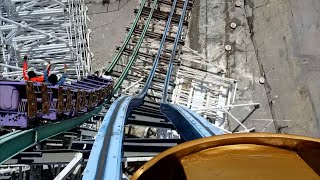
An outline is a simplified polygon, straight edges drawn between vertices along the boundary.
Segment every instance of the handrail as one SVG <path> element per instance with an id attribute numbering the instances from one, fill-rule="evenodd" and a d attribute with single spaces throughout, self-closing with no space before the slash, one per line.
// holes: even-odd
<path id="1" fill-rule="evenodd" d="M 120 49 L 116 55 L 113 59 L 110 65 L 107 69 L 106 72 L 110 73 L 118 62 L 122 54 L 125 49 L 125 48 L 129 42 L 132 35 L 136 27 L 143 10 L 143 8 L 146 2 L 146 0 L 143 0 L 140 5 L 140 8 L 136 16 L 132 25 L 124 42 Z"/>
<path id="2" fill-rule="evenodd" d="M 141 46 L 142 43 L 149 27 L 153 14 L 154 11 L 157 5 L 157 1 L 159 0 L 154 0 L 151 11 L 150 12 L 146 23 L 142 33 L 141 34 L 140 38 L 136 46 L 135 47 L 133 52 L 131 56 L 125 69 L 120 76 L 114 86 L 114 88 L 111 94 L 108 99 L 109 100 L 118 90 L 121 86 L 122 83 L 126 77 L 137 57 L 137 55 Z"/>

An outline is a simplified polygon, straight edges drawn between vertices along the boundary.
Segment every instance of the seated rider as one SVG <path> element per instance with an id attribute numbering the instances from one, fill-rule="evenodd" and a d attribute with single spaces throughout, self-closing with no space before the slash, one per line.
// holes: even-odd
<path id="1" fill-rule="evenodd" d="M 107 71 L 103 74 L 105 75 L 100 76 L 103 78 L 107 80 L 112 81 L 113 79 L 111 75 L 111 72 L 107 72 Z"/>
<path id="2" fill-rule="evenodd" d="M 99 77 L 100 76 L 100 72 L 99 71 L 95 71 L 94 74 L 95 76 Z"/>
<path id="3" fill-rule="evenodd" d="M 48 76 L 48 72 L 47 68 L 44 72 L 44 76 L 45 82 L 53 86 L 57 85 L 59 86 L 63 85 L 64 82 L 67 76 L 67 71 L 66 73 L 67 67 L 65 63 L 64 65 L 64 73 L 60 79 L 58 81 L 58 78 L 56 74 L 50 74 L 52 75 Z M 50 65 L 50 62 L 49 63 Z"/>
<path id="4" fill-rule="evenodd" d="M 99 71 L 95 71 L 94 75 L 98 77 L 100 77 L 109 81 L 112 81 L 114 79 L 110 76 L 111 74 L 111 73 L 106 71 L 105 73 L 104 71 L 104 75 L 102 71 L 101 74 Z"/>
<path id="5" fill-rule="evenodd" d="M 24 80 L 28 81 L 39 82 L 44 82 L 44 75 L 42 75 L 38 76 L 34 71 L 33 68 L 31 68 L 28 70 L 27 58 L 28 59 L 27 55 L 24 56 L 23 71 L 23 76 Z M 48 73 L 49 75 L 50 68 L 50 64 L 48 64 L 46 70 Z"/>

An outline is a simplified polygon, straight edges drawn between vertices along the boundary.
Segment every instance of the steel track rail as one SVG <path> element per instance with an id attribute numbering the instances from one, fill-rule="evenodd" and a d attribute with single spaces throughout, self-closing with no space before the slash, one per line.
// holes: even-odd
<path id="1" fill-rule="evenodd" d="M 170 82 L 173 66 L 174 61 L 176 54 L 176 52 L 181 35 L 182 32 L 184 19 L 187 8 L 188 2 L 190 0 L 185 0 L 182 13 L 179 24 L 178 29 L 172 50 L 170 59 L 169 64 L 167 70 L 164 86 L 162 93 L 162 97 L 160 105 L 160 109 L 161 113 L 165 115 L 175 126 L 183 138 L 188 141 L 200 138 L 207 137 L 215 135 L 224 134 L 219 128 L 215 127 L 205 119 L 199 115 L 193 112 L 189 109 L 180 107 L 178 105 L 168 104 L 168 89 Z"/>
<path id="2" fill-rule="evenodd" d="M 145 36 L 148 30 L 150 23 L 152 19 L 153 13 L 157 5 L 157 0 L 154 0 L 151 11 L 150 12 L 146 23 L 144 28 L 142 32 L 139 40 L 135 47 L 126 67 L 118 79 L 114 86 L 114 88 L 111 94 L 107 100 L 108 101 L 111 99 L 114 94 L 118 91 L 121 86 L 121 85 L 127 76 L 133 64 L 137 58 L 137 56 L 139 52 L 139 50 L 143 42 Z M 124 52 L 125 48 L 123 45 L 120 50 L 120 51 Z"/>
<path id="3" fill-rule="evenodd" d="M 171 11 L 168 18 L 166 25 L 165 30 L 162 37 L 158 51 L 156 56 L 154 60 L 153 66 L 150 72 L 147 80 L 144 86 L 142 91 L 139 93 L 138 98 L 140 99 L 144 99 L 149 88 L 151 84 L 155 74 L 156 70 L 157 69 L 161 54 L 162 53 L 164 44 L 167 38 L 168 31 L 170 30 L 170 27 L 172 19 L 174 12 L 176 6 L 177 0 L 174 0 L 173 4 L 172 5 Z"/>
<path id="4" fill-rule="evenodd" d="M 151 69 L 147 80 L 141 92 L 136 97 L 132 96 L 123 96 L 117 99 L 111 106 L 105 117 L 97 135 L 85 171 L 84 169 L 83 180 L 96 179 L 106 179 L 110 180 L 115 179 L 121 179 L 122 175 L 121 162 L 123 147 L 124 130 L 127 119 L 133 109 L 139 107 L 143 102 L 148 90 L 152 84 L 160 58 L 166 38 L 168 32 L 170 28 L 172 17 L 176 8 L 177 0 L 174 0 L 172 4 L 171 11 L 169 15 L 156 57 L 154 59 L 152 69 Z M 169 106 L 168 108 L 164 107 L 164 114 L 168 115 L 167 117 L 172 119 L 171 122 L 175 123 L 174 125 L 186 140 L 190 140 L 198 138 L 206 137 L 218 134 L 222 134 L 223 132 L 214 127 L 200 116 L 188 109 L 177 106 Z M 170 83 L 169 82 L 173 65 L 175 54 L 180 38 L 186 11 L 187 10 L 188 0 L 184 1 L 183 12 L 180 19 L 179 26 L 179 30 L 175 38 L 175 46 L 172 51 L 173 55 L 171 55 L 170 63 L 168 65 L 167 77 L 165 81 L 167 87 Z M 125 70 L 119 78 L 119 79 L 115 86 L 115 90 L 117 90 L 117 84 L 121 84 L 126 76 L 132 65 L 138 52 L 139 47 L 134 48 L 137 52 L 133 53 Z M 165 110 L 169 111 L 170 114 L 175 114 L 174 116 L 166 114 Z M 187 135 L 188 131 L 192 132 Z M 140 40 L 142 44 L 142 37 L 140 39 Z M 161 99 L 168 99 L 165 97 Z"/>
<path id="5" fill-rule="evenodd" d="M 183 7 L 182 14 L 180 18 L 180 23 L 179 21 L 178 29 L 172 50 L 170 59 L 167 72 L 165 81 L 164 85 L 163 94 L 161 101 L 162 103 L 166 103 L 168 98 L 167 96 L 168 92 L 169 82 L 170 84 L 170 78 L 172 73 L 173 65 L 174 60 L 176 55 L 176 51 L 178 47 L 179 40 L 180 40 L 183 27 L 183 23 L 185 16 L 187 8 L 188 2 L 190 0 L 185 0 L 184 6 Z"/>
<path id="6" fill-rule="evenodd" d="M 94 179 L 98 180 L 103 179 L 109 180 L 121 178 L 121 161 L 123 133 L 124 129 L 124 124 L 127 114 L 130 102 L 133 97 L 125 96 L 119 98 L 113 103 L 108 111 L 98 132 L 92 149 L 88 161 L 86 168 L 83 175 L 83 180 L 89 180 Z M 108 171 L 104 170 L 108 168 Z M 114 138 L 117 137 L 117 139 Z"/>
<path id="7" fill-rule="evenodd" d="M 141 105 L 143 101 L 145 92 L 143 90 L 137 97 L 129 96 L 124 96 L 117 99 L 112 105 L 106 115 L 102 125 L 97 135 L 85 170 L 83 178 L 84 180 L 97 179 L 104 179 L 109 180 L 116 179 L 120 179 L 122 175 L 121 166 L 122 150 L 122 146 L 125 123 L 132 109 L 137 107 Z M 154 62 L 153 69 L 150 71 L 154 73 L 158 62 L 165 42 L 167 33 L 170 28 L 172 16 L 174 13 L 177 0 L 174 0 L 168 20 L 165 27 L 164 34 L 161 41 L 159 50 Z M 150 85 L 152 78 L 150 79 L 151 74 L 150 72 L 149 78 L 145 86 Z M 148 88 L 144 88 L 144 90 L 148 90 Z M 126 67 L 131 68 L 129 65 Z"/>

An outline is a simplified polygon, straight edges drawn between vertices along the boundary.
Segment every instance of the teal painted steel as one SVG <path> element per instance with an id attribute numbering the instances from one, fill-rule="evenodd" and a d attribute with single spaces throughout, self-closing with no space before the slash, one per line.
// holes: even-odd
<path id="1" fill-rule="evenodd" d="M 0 137 L 0 165 L 12 157 L 23 151 L 28 148 L 44 140 L 74 128 L 82 124 L 90 119 L 93 115 L 97 113 L 102 109 L 102 105 L 101 105 L 89 112 L 81 116 L 66 120 L 48 124 L 28 130 L 13 132 L 6 135 Z"/>
<path id="2" fill-rule="evenodd" d="M 24 150 L 27 148 L 28 148 L 35 144 L 36 136 L 35 138 L 35 133 L 34 131 L 30 129 L 31 130 L 27 130 L 16 133 L 10 136 L 8 136 L 0 140 L 0 147 L 1 151 L 0 156 L 0 164 L 1 164 L 15 155 Z"/>
<path id="3" fill-rule="evenodd" d="M 0 140 L 1 140 L 9 136 L 11 136 L 17 133 L 21 132 L 21 130 L 17 130 L 6 134 L 2 136 L 0 136 Z"/>
<path id="4" fill-rule="evenodd" d="M 140 48 L 143 42 L 145 36 L 149 27 L 150 23 L 152 19 L 153 13 L 157 5 L 157 1 L 159 0 L 154 0 L 151 11 L 150 12 L 147 20 L 142 33 L 138 42 L 134 49 L 134 50 L 127 64 L 126 68 L 125 68 L 115 84 L 113 90 L 111 94 L 107 100 L 109 101 L 116 92 L 118 91 L 129 72 L 132 67 L 132 66 L 136 59 Z"/>

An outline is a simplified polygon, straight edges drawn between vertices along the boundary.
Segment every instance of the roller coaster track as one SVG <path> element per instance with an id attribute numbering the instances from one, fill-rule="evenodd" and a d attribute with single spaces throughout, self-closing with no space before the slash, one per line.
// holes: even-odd
<path id="1" fill-rule="evenodd" d="M 59 122 L 53 123 L 36 128 L 25 130 L 20 130 L 1 136 L 0 143 L 0 147 L 4 149 L 0 154 L 0 164 L 4 163 L 7 160 L 21 152 L 26 149 L 33 146 L 42 141 L 58 134 L 62 133 L 66 131 L 74 128 L 82 124 L 92 118 L 93 115 L 98 113 L 102 109 L 101 105 L 93 110 L 79 117 L 70 119 L 66 121 Z M 116 56 L 113 61 L 114 65 L 111 65 L 109 69 L 113 69 L 115 65 L 119 60 L 125 48 L 128 43 L 139 20 L 145 4 L 147 0 L 143 0 L 140 5 L 140 10 L 136 16 L 133 24 L 122 48 Z M 117 82 L 114 87 L 118 90 L 123 80 L 126 76 L 131 67 L 135 59 L 140 46 L 137 46 L 130 60 L 131 66 L 128 66 L 126 71 L 122 75 Z M 138 44 L 141 44 L 144 36 L 145 35 L 152 17 L 152 12 L 151 12 L 144 30 L 142 33 L 141 39 Z M 87 84 L 84 85 L 76 82 L 69 86 L 69 87 L 77 89 L 78 87 L 85 88 Z M 153 7 L 157 6 L 157 1 L 155 1 Z M 112 91 L 112 95 L 113 95 L 115 91 Z M 47 132 L 49 133 L 42 133 Z"/>
<path id="2" fill-rule="evenodd" d="M 106 71 L 116 77 L 113 90 L 104 103 L 112 102 L 104 118 L 100 128 L 91 147 L 87 147 L 91 152 L 86 168 L 83 174 L 83 179 L 121 179 L 123 170 L 121 166 L 123 158 L 138 157 L 151 157 L 175 145 L 183 142 L 225 133 L 224 131 L 189 109 L 169 103 L 174 85 L 173 81 L 176 75 L 174 68 L 180 63 L 178 59 L 181 52 L 181 45 L 185 43 L 183 37 L 186 33 L 191 9 L 193 4 L 193 0 L 153 0 L 150 7 L 146 7 L 147 1 L 142 0 L 138 11 L 126 38 Z M 79 117 L 45 125 L 31 129 L 12 133 L 1 137 L 0 142 L 0 148 L 7 148 L 7 153 L 1 153 L 0 164 L 29 147 L 53 136 L 79 126 L 88 120 L 102 109 L 101 105 Z M 163 138 L 159 136 L 155 139 L 145 138 L 131 138 L 124 132 L 128 125 L 132 125 L 150 127 L 173 133 L 178 132 L 178 135 Z M 127 83 L 134 79 L 143 87 L 137 95 L 123 95 L 112 101 L 112 97 L 117 97 L 124 83 Z M 159 27 L 160 31 L 150 31 L 155 27 Z M 8 144 L 18 144 L 23 141 L 19 146 L 8 146 Z M 156 50 L 156 52 L 148 52 L 147 48 Z M 72 84 L 75 86 L 86 87 L 80 84 Z M 123 60 L 123 56 L 128 56 L 127 60 Z M 142 63 L 143 70 L 139 69 Z M 161 10 L 160 6 L 166 8 Z"/>
<path id="3" fill-rule="evenodd" d="M 142 154 L 148 154 L 148 150 L 143 150 L 143 148 L 150 149 L 155 146 L 162 147 L 157 149 L 162 149 L 169 145 L 191 140 L 225 133 L 207 121 L 199 115 L 186 108 L 174 105 L 168 103 L 168 91 L 173 74 L 172 73 L 173 65 L 177 54 L 180 54 L 177 51 L 182 31 L 184 27 L 189 0 L 179 1 L 180 5 L 183 4 L 182 9 L 179 15 L 175 14 L 177 10 L 177 0 L 174 0 L 167 17 L 166 23 L 156 55 L 154 56 L 152 68 L 146 80 L 142 89 L 138 95 L 134 96 L 121 96 L 112 104 L 104 119 L 101 127 L 96 137 L 84 174 L 83 179 L 119 179 L 122 177 L 122 170 L 121 166 L 123 157 L 129 154 L 126 146 L 131 145 L 131 151 L 137 150 Z M 171 29 L 174 16 L 177 21 L 177 16 L 181 16 L 178 19 L 178 27 L 176 31 L 171 53 L 168 63 L 161 63 L 167 66 L 167 71 L 164 81 L 159 81 L 164 84 L 162 94 L 161 103 L 152 103 L 146 100 L 146 96 L 151 95 L 147 93 L 151 88 L 155 78 L 157 70 L 159 67 L 160 57 L 163 56 L 166 49 L 164 49 L 168 34 Z M 126 124 L 132 124 L 162 128 L 170 127 L 169 129 L 178 131 L 181 135 L 181 139 L 156 139 L 152 141 L 155 143 L 144 143 L 152 140 L 129 138 L 124 137 Z M 157 0 L 154 0 L 145 27 L 125 69 L 116 83 L 113 95 L 119 88 L 119 86 L 127 75 L 132 66 L 145 34 L 152 16 L 156 7 Z M 116 57 L 107 71 L 112 73 L 112 68 L 114 68 L 119 59 L 118 53 Z M 124 51 L 128 42 L 127 39 L 120 49 L 120 53 Z M 138 14 L 142 13 L 140 8 Z M 157 120 L 149 120 L 153 118 Z M 162 69 L 166 66 L 161 66 Z M 130 35 L 131 29 L 128 36 Z"/>
<path id="4" fill-rule="evenodd" d="M 211 91 L 213 95 L 206 96 L 206 108 L 200 107 L 192 109 L 198 112 L 203 112 L 210 108 L 222 109 L 242 126 L 245 132 L 250 131 L 229 112 L 225 109 L 234 105 L 229 102 L 234 101 L 237 87 L 235 80 L 218 75 L 223 68 L 216 66 L 214 73 L 192 66 L 192 62 L 181 66 L 187 58 L 182 58 L 184 42 L 188 27 L 193 4 L 193 0 L 142 0 L 139 9 L 135 10 L 136 16 L 121 47 L 117 47 L 118 51 L 109 66 L 105 71 L 116 79 L 114 83 L 101 77 L 91 76 L 82 77 L 82 79 L 59 87 L 44 84 L 29 82 L 0 81 L 0 87 L 16 85 L 16 90 L 20 92 L 22 102 L 28 105 L 21 109 L 20 104 L 18 110 L 14 112 L 1 108 L 0 125 L 9 123 L 21 129 L 15 130 L 0 137 L 0 165 L 24 151 L 41 146 L 43 142 L 66 131 L 77 129 L 97 117 L 103 117 L 103 121 L 99 128 L 98 132 L 85 138 L 77 136 L 72 142 L 68 140 L 68 149 L 41 149 L 37 152 L 33 149 L 31 153 L 42 153 L 48 150 L 51 154 L 61 150 L 76 152 L 81 156 L 75 157 L 76 163 L 68 161 L 59 162 L 58 169 L 66 162 L 70 162 L 55 179 L 66 179 L 68 173 L 77 171 L 78 177 L 69 178 L 78 179 L 81 173 L 84 180 L 99 179 L 112 180 L 127 179 L 136 172 L 132 179 L 149 179 L 153 177 L 157 179 L 167 179 L 161 177 L 174 177 L 186 174 L 182 168 L 177 166 L 176 160 L 182 167 L 181 158 L 187 156 L 193 158 L 201 164 L 204 159 L 193 156 L 201 151 L 205 151 L 207 155 L 214 147 L 236 145 L 247 150 L 249 146 L 271 146 L 264 151 L 270 151 L 278 153 L 273 147 L 288 150 L 293 150 L 309 159 L 313 160 L 308 162 L 314 165 L 314 151 L 306 157 L 301 149 L 305 149 L 308 155 L 309 150 L 319 148 L 319 140 L 284 135 L 252 134 L 242 134 L 211 137 L 231 132 L 222 128 L 218 121 L 208 122 L 220 116 L 213 112 L 211 118 L 206 119 L 187 107 L 191 107 L 188 101 L 186 107 L 179 105 L 179 101 L 174 100 L 175 86 L 182 86 L 180 81 L 181 77 L 193 81 L 201 80 L 198 84 L 204 83 L 217 91 Z M 222 104 L 209 101 L 221 95 L 224 90 L 228 92 Z M 211 164 L 195 168 L 210 172 L 208 177 L 212 177 Z M 130 133 L 137 127 L 144 127 L 144 135 Z M 50 171 L 55 171 L 55 163 L 40 162 L 46 165 Z M 35 121 L 38 117 L 42 118 L 36 127 L 29 124 Z M 50 120 L 55 122 L 47 123 L 49 114 L 55 115 Z M 229 157 L 225 155 L 225 151 L 221 151 L 222 155 L 228 158 L 227 162 L 233 162 Z M 132 167 L 127 166 L 131 162 L 141 162 Z M 30 168 L 38 162 L 29 162 Z M 196 88 L 184 87 L 185 89 L 190 88 L 189 94 Z M 182 143 L 196 139 L 198 140 L 176 146 Z M 229 148 L 228 153 L 234 154 L 234 150 Z M 10 116 L 9 118 L 3 117 L 4 112 Z M 209 73 L 214 74 L 209 78 L 205 78 Z M 230 169 L 221 169 L 228 174 Z M 23 125 L 19 124 L 21 119 L 25 120 Z M 248 154 L 252 157 L 253 147 Z M 24 164 L 21 157 L 17 162 Z M 253 172 L 250 165 L 247 172 Z M 234 93 L 230 93 L 230 88 L 235 89 Z M 82 162 L 82 153 L 86 156 Z M 141 166 L 145 161 L 150 161 L 145 165 Z M 86 166 L 82 173 L 82 165 Z M 292 157 L 292 152 L 286 152 Z M 158 153 L 163 153 L 153 159 Z M 234 106 L 243 106 L 242 103 Z M 206 64 L 212 65 L 208 60 Z M 203 140 L 198 139 L 209 137 Z M 309 161 L 300 161 L 304 163 Z"/>

